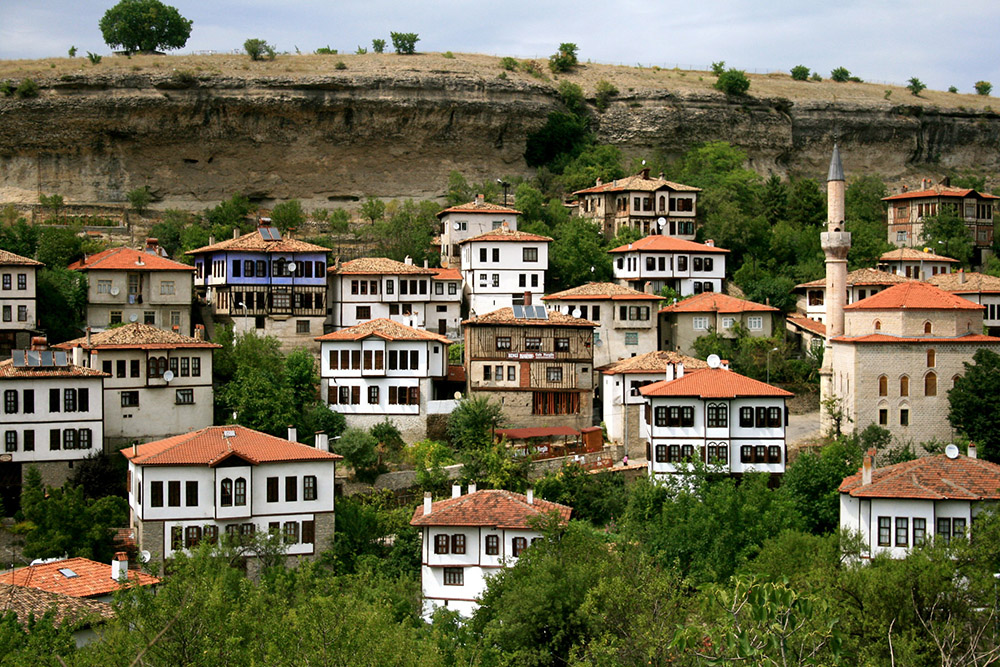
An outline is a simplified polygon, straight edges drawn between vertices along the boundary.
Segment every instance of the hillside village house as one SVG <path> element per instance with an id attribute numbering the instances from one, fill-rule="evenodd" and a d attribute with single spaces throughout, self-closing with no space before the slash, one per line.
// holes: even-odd
<path id="1" fill-rule="evenodd" d="M 986 274 L 959 270 L 955 273 L 939 274 L 930 278 L 929 283 L 947 292 L 961 297 L 984 307 L 983 316 L 983 323 L 991 336 L 1000 333 L 1000 278 Z"/>
<path id="2" fill-rule="evenodd" d="M 911 549 L 931 540 L 949 541 L 955 538 L 966 537 L 974 519 L 982 510 L 992 507 L 1000 500 L 1000 466 L 977 458 L 975 445 L 970 445 L 968 456 L 962 456 L 952 444 L 946 454 L 924 457 L 880 468 L 873 468 L 873 449 L 865 458 L 862 470 L 844 479 L 840 486 L 840 525 L 842 529 L 861 533 L 865 546 L 861 557 L 870 557 L 884 552 L 894 558 L 904 558 Z"/>
<path id="3" fill-rule="evenodd" d="M 475 485 L 470 485 L 467 494 L 461 496 L 460 487 L 455 485 L 450 499 L 433 502 L 430 494 L 425 494 L 423 506 L 416 508 L 410 524 L 420 529 L 422 538 L 421 579 L 423 602 L 423 616 L 428 620 L 436 608 L 445 607 L 469 618 L 473 614 L 492 574 L 504 567 L 512 566 L 527 547 L 543 536 L 533 522 L 554 513 L 563 524 L 569 520 L 573 508 L 536 498 L 532 489 L 524 495 L 504 490 L 476 490 Z"/>
<path id="4" fill-rule="evenodd" d="M 36 274 L 38 269 L 44 265 L 40 262 L 0 249 L 0 358 L 7 358 L 14 349 L 26 349 L 30 344 L 30 339 L 37 326 L 38 318 L 36 299 Z"/>
<path id="5" fill-rule="evenodd" d="M 514 230 L 502 225 L 498 229 L 461 241 L 461 272 L 471 314 L 484 314 L 499 308 L 525 304 L 526 295 L 531 294 L 535 302 L 544 294 L 545 274 L 548 268 L 548 244 L 552 242 L 551 238 Z"/>
<path id="6" fill-rule="evenodd" d="M 404 325 L 389 319 L 375 319 L 316 338 L 321 343 L 321 391 L 325 390 L 328 407 L 344 415 L 349 426 L 367 429 L 389 417 L 407 441 L 416 441 L 427 437 L 427 419 L 434 397 L 434 381 L 446 378 L 448 371 L 448 347 L 451 341 L 443 336 Z"/>
<path id="7" fill-rule="evenodd" d="M 988 249 L 993 243 L 993 214 L 995 201 L 1000 197 L 966 188 L 951 187 L 946 185 L 932 185 L 929 179 L 924 179 L 921 190 L 903 192 L 883 198 L 888 207 L 887 218 L 888 241 L 897 246 L 914 246 L 923 242 L 923 229 L 924 219 L 950 208 L 963 220 L 971 235 L 977 251 L 977 262 L 983 249 Z"/>
<path id="8" fill-rule="evenodd" d="M 596 326 L 594 333 L 594 358 L 595 370 L 626 357 L 634 356 L 642 352 L 656 348 L 656 320 L 652 315 L 662 297 L 612 283 L 591 283 L 542 297 L 548 310 L 592 321 Z"/>
<path id="9" fill-rule="evenodd" d="M 517 230 L 517 217 L 521 212 L 508 207 L 486 202 L 484 195 L 479 194 L 473 202 L 444 209 L 438 214 L 442 227 L 440 238 L 440 261 L 442 267 L 461 270 L 462 266 L 460 247 L 462 242 L 504 226 L 511 230 Z"/>
<path id="10" fill-rule="evenodd" d="M 462 307 L 463 289 L 461 273 L 457 269 L 445 268 L 440 268 L 435 270 L 432 281 L 433 289 L 429 306 L 433 306 L 433 312 L 428 312 L 427 320 L 429 325 L 424 327 L 450 337 L 460 338 L 461 334 Z"/>
<path id="11" fill-rule="evenodd" d="M 285 346 L 310 346 L 315 335 L 322 331 L 327 312 L 327 248 L 290 238 L 284 238 L 275 227 L 261 227 L 240 237 L 238 229 L 234 230 L 234 238 L 187 252 L 194 257 L 196 293 L 210 304 L 213 316 L 233 323 L 236 332 L 255 329 L 258 334 L 276 336 Z"/>
<path id="12" fill-rule="evenodd" d="M 717 248 L 711 240 L 703 244 L 661 235 L 646 237 L 635 242 L 612 249 L 614 277 L 620 284 L 642 291 L 648 281 L 654 293 L 658 293 L 665 287 L 672 289 L 681 297 L 704 292 L 721 292 L 725 275 L 726 249 Z"/>
<path id="13" fill-rule="evenodd" d="M 102 331 L 112 325 L 139 322 L 163 329 L 174 330 L 185 335 L 191 335 L 192 283 L 193 267 L 163 257 L 154 238 L 150 238 L 144 251 L 123 247 L 112 248 L 70 264 L 68 268 L 85 273 L 88 285 L 86 322 L 96 331 Z"/>
<path id="14" fill-rule="evenodd" d="M 659 315 L 661 342 L 659 347 L 689 355 L 695 355 L 694 345 L 695 339 L 713 332 L 727 338 L 736 338 L 736 327 L 741 327 L 752 337 L 768 338 L 773 334 L 775 318 L 781 315 L 778 308 L 714 292 L 704 292 L 679 301 L 661 309 Z"/>
<path id="15" fill-rule="evenodd" d="M 503 308 L 463 322 L 466 375 L 469 396 L 486 398 L 501 404 L 505 417 L 511 426 L 528 425 L 537 427 L 566 426 L 579 430 L 592 425 L 594 379 L 593 322 L 529 304 Z"/>
<path id="16" fill-rule="evenodd" d="M 846 303 L 850 304 L 865 298 L 894 285 L 911 280 L 900 272 L 891 272 L 868 268 L 863 268 L 848 273 L 846 283 L 847 288 Z M 826 278 L 822 278 L 798 285 L 793 289 L 797 296 L 796 303 L 796 311 L 806 317 L 820 323 L 825 323 L 826 309 L 825 303 L 826 291 Z"/>
<path id="17" fill-rule="evenodd" d="M 9 358 L 0 363 L 0 391 L 3 399 L 0 429 L 3 433 L 4 444 L 0 461 L 0 498 L 7 513 L 12 514 L 20 507 L 20 493 L 23 476 L 30 464 L 39 468 L 44 485 L 61 486 L 70 476 L 75 463 L 87 457 L 103 445 L 103 403 L 101 399 L 106 373 L 71 363 L 65 351 L 48 349 L 44 338 L 35 338 L 30 350 L 15 350 Z"/>
<path id="18" fill-rule="evenodd" d="M 889 251 L 880 256 L 878 266 L 879 270 L 905 277 L 925 281 L 939 274 L 948 274 L 958 265 L 958 261 L 952 258 L 913 248 L 904 247 Z"/>
<path id="19" fill-rule="evenodd" d="M 783 474 L 786 463 L 785 430 L 787 423 L 786 399 L 794 395 L 790 392 L 741 375 L 720 366 L 717 357 L 710 360 L 708 369 L 686 372 L 682 376 L 663 380 L 641 387 L 639 391 L 646 400 L 641 430 L 648 443 L 647 457 L 650 476 L 655 478 L 689 470 L 689 460 L 696 459 L 730 474 L 737 475 L 752 471 Z M 668 366 L 667 378 L 672 371 Z"/>
<path id="20" fill-rule="evenodd" d="M 698 188 L 664 180 L 661 173 L 660 178 L 650 178 L 648 168 L 635 175 L 604 184 L 599 178 L 594 186 L 574 192 L 578 199 L 578 215 L 598 223 L 607 239 L 612 239 L 625 227 L 634 229 L 644 235 L 661 234 L 693 241 L 696 233 L 697 205 Z"/>
<path id="21" fill-rule="evenodd" d="M 600 395 L 602 400 L 602 417 L 607 429 L 608 440 L 623 445 L 629 459 L 640 460 L 645 459 L 647 440 L 641 429 L 641 418 L 646 400 L 639 391 L 642 387 L 667 378 L 683 377 L 684 372 L 708 368 L 707 362 L 671 351 L 652 351 L 633 357 L 627 357 L 602 368 L 602 382 Z"/>
<path id="22" fill-rule="evenodd" d="M 197 325 L 194 338 L 140 323 L 134 323 L 62 343 L 54 347 L 70 352 L 75 363 L 103 371 L 107 376 L 104 382 L 104 441 L 109 449 L 135 441 L 153 440 L 212 425 L 214 420 L 214 394 L 212 380 L 213 352 L 222 346 L 204 340 L 204 327 Z"/>
<path id="23" fill-rule="evenodd" d="M 79 648 L 97 639 L 99 635 L 94 631 L 104 623 L 116 617 L 112 605 L 105 602 L 74 597 L 64 594 L 45 591 L 31 587 L 0 584 L 0 615 L 12 612 L 17 616 L 17 623 L 24 632 L 30 632 L 34 627 L 35 619 L 51 611 L 54 627 L 67 627 L 72 634 L 75 646 Z"/>
<path id="24" fill-rule="evenodd" d="M 289 557 L 313 557 L 329 546 L 334 530 L 334 494 L 335 464 L 341 457 L 326 451 L 328 440 L 318 436 L 316 448 L 235 425 L 214 426 L 121 450 L 128 461 L 127 480 L 130 521 L 139 549 L 150 551 L 152 563 L 162 563 L 178 552 L 192 548 L 204 540 L 214 543 L 221 534 L 249 536 L 261 532 L 283 541 Z"/>
<path id="25" fill-rule="evenodd" d="M 964 373 L 964 365 L 980 347 L 1000 353 L 1000 338 L 982 335 L 984 307 L 923 282 L 907 281 L 844 307 L 844 335 L 832 338 L 833 393 L 841 403 L 845 416 L 845 428 L 861 430 L 873 423 L 887 428 L 895 437 L 920 441 L 952 438 L 953 432 L 947 418 L 948 408 L 947 394 L 957 377 Z"/>
<path id="26" fill-rule="evenodd" d="M 38 590 L 98 602 L 112 602 L 114 593 L 126 587 L 145 586 L 156 586 L 161 580 L 149 574 L 128 567 L 127 554 L 119 551 L 111 563 L 103 563 L 80 557 L 47 560 L 0 574 L 0 584 Z"/>

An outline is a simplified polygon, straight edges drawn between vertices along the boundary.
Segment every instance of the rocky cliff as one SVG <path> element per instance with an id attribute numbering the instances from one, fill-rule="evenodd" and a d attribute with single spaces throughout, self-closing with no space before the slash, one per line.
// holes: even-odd
<path id="1" fill-rule="evenodd" d="M 265 201 L 299 198 L 307 207 L 344 205 L 371 195 L 387 198 L 432 198 L 442 195 L 450 171 L 457 170 L 473 181 L 531 173 L 523 159 L 526 135 L 543 124 L 549 111 L 560 107 L 553 83 L 530 77 L 399 68 L 387 71 L 308 74 L 205 74 L 115 71 L 65 74 L 39 79 L 41 94 L 32 99 L 0 98 L 0 201 L 35 202 L 39 193 L 61 193 L 68 202 L 121 202 L 130 189 L 147 184 L 163 206 L 202 208 L 239 191 Z M 744 147 L 757 171 L 823 177 L 833 139 L 839 137 L 848 173 L 877 172 L 888 180 L 938 175 L 952 168 L 1000 173 L 1000 117 L 987 108 L 968 109 L 922 104 L 771 97 L 763 85 L 757 95 L 734 100 L 708 88 L 683 90 L 645 86 L 625 89 L 603 115 L 593 111 L 599 140 L 620 146 L 626 155 L 679 154 L 702 141 L 725 140 Z"/>

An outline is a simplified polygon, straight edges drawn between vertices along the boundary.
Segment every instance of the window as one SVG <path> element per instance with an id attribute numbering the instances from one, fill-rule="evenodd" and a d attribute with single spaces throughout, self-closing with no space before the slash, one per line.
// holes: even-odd
<path id="1" fill-rule="evenodd" d="M 541 338 L 537 337 L 525 337 L 525 349 L 534 351 L 541 350 Z"/>
<path id="2" fill-rule="evenodd" d="M 457 586 L 464 586 L 464 569 L 460 567 L 445 567 L 443 572 L 444 580 L 444 585 Z"/>
<path id="3" fill-rule="evenodd" d="M 268 477 L 266 480 L 266 502 L 278 502 L 279 498 L 279 477 Z"/>
<path id="4" fill-rule="evenodd" d="M 5 432 L 5 452 L 17 452 L 17 431 L 9 430 Z"/>
<path id="5" fill-rule="evenodd" d="M 878 422 L 880 426 L 888 426 L 888 409 L 882 408 L 878 410 Z"/>
<path id="6" fill-rule="evenodd" d="M 122 323 L 122 310 L 111 310 L 109 316 L 109 324 L 113 325 Z"/>
<path id="7" fill-rule="evenodd" d="M 717 404 L 709 404 L 707 410 L 707 426 L 710 428 L 724 428 L 728 427 L 728 405 L 719 403 Z"/>
<path id="8" fill-rule="evenodd" d="M 97 294 L 110 294 L 112 287 L 112 280 L 97 280 Z"/>
<path id="9" fill-rule="evenodd" d="M 285 476 L 285 502 L 297 502 L 298 478 L 294 476 Z"/>
<path id="10" fill-rule="evenodd" d="M 499 555 L 499 536 L 495 535 L 487 535 L 485 539 L 485 551 L 486 555 Z"/>
<path id="11" fill-rule="evenodd" d="M 162 507 L 164 502 L 163 489 L 163 481 L 153 481 L 150 485 L 150 507 Z"/>
<path id="12" fill-rule="evenodd" d="M 688 257 L 683 255 L 677 257 L 677 270 L 681 272 L 687 271 L 688 265 Z"/>
<path id="13" fill-rule="evenodd" d="M 694 330 L 707 330 L 709 327 L 709 318 L 702 316 L 697 316 L 692 318 Z"/>
<path id="14" fill-rule="evenodd" d="M 185 505 L 190 507 L 198 505 L 198 481 L 185 481 Z"/>
<path id="15" fill-rule="evenodd" d="M 451 537 L 451 552 L 454 554 L 466 554 L 466 537 L 462 534 L 453 534 Z"/>
<path id="16" fill-rule="evenodd" d="M 449 554 L 449 535 L 439 534 L 435 536 L 434 545 L 434 554 Z"/>
<path id="17" fill-rule="evenodd" d="M 752 316 L 747 318 L 748 326 L 748 330 L 759 330 L 763 329 L 763 318 L 760 316 Z"/>
<path id="18" fill-rule="evenodd" d="M 663 463 L 668 462 L 667 445 L 661 444 L 655 445 L 655 462 L 659 463 Z"/>
<path id="19" fill-rule="evenodd" d="M 928 349 L 926 352 L 927 367 L 934 367 L 936 360 L 936 353 L 934 349 Z"/>
<path id="20" fill-rule="evenodd" d="M 504 337 L 496 337 L 495 342 L 496 350 L 511 350 L 511 338 L 508 336 Z"/>
<path id="21" fill-rule="evenodd" d="M 457 283 L 453 282 L 449 282 L 448 285 L 448 294 L 451 295 L 456 295 L 457 293 Z"/>
<path id="22" fill-rule="evenodd" d="M 134 360 L 130 360 L 129 365 L 130 377 L 134 378 L 138 378 L 140 376 L 141 366 L 141 360 L 137 359 L 132 359 Z"/>
<path id="23" fill-rule="evenodd" d="M 222 480 L 220 488 L 220 505 L 224 507 L 229 507 L 233 505 L 233 482 L 229 477 Z"/>
<path id="24" fill-rule="evenodd" d="M 754 411 L 752 407 L 740 407 L 740 428 L 754 428 Z"/>
<path id="25" fill-rule="evenodd" d="M 924 334 L 931 334 L 932 332 L 932 325 L 930 321 L 924 323 Z"/>
<path id="26" fill-rule="evenodd" d="M 891 546 L 891 517 L 878 517 L 878 540 L 877 542 L 878 546 Z"/>
<path id="27" fill-rule="evenodd" d="M 310 333 L 310 324 L 309 320 L 296 320 L 296 334 L 306 334 Z"/>
<path id="28" fill-rule="evenodd" d="M 555 338 L 554 343 L 554 350 L 557 352 L 570 352 L 570 345 L 569 338 Z"/>
<path id="29" fill-rule="evenodd" d="M 888 396 L 888 380 L 887 376 L 881 375 L 878 379 L 878 396 Z"/>
<path id="30" fill-rule="evenodd" d="M 526 247 L 522 249 L 522 256 L 523 262 L 538 262 L 538 248 L 532 247 Z"/>
<path id="31" fill-rule="evenodd" d="M 638 332 L 625 332 L 625 345 L 638 345 Z"/>
<path id="32" fill-rule="evenodd" d="M 580 414 L 580 393 L 573 391 L 560 392 L 554 391 L 546 392 L 533 392 L 532 403 L 532 414 L 541 415 L 547 415 Z"/>
<path id="33" fill-rule="evenodd" d="M 926 519 L 920 518 L 913 518 L 913 545 L 918 546 L 923 544 L 926 538 Z"/>
<path id="34" fill-rule="evenodd" d="M 121 391 L 121 407 L 139 407 L 139 391 Z"/>
<path id="35" fill-rule="evenodd" d="M 187 388 L 185 389 L 177 389 L 175 393 L 175 404 L 180 405 L 189 405 L 194 404 L 194 392 L 193 388 Z"/>
<path id="36" fill-rule="evenodd" d="M 368 387 L 368 404 L 373 405 L 379 403 L 379 386 L 375 385 Z"/>
<path id="37" fill-rule="evenodd" d="M 493 248 L 492 251 L 492 261 L 495 262 L 499 262 L 500 260 L 500 249 L 498 248 Z"/>
<path id="38" fill-rule="evenodd" d="M 243 477 L 235 479 L 234 490 L 234 505 L 239 506 L 246 506 L 246 481 Z"/>
<path id="39" fill-rule="evenodd" d="M 181 504 L 181 490 L 180 481 L 168 481 L 168 506 L 173 507 L 179 507 Z"/>
<path id="40" fill-rule="evenodd" d="M 18 394 L 17 390 L 5 390 L 4 395 L 4 409 L 7 414 L 16 414 L 18 411 Z"/>
<path id="41" fill-rule="evenodd" d="M 500 274 L 496 273 L 492 274 L 492 287 L 496 288 L 500 287 Z"/>
<path id="42" fill-rule="evenodd" d="M 284 522 L 284 542 L 287 544 L 297 544 L 299 541 L 299 523 L 294 521 Z"/>
<path id="43" fill-rule="evenodd" d="M 183 528 L 180 526 L 171 526 L 171 550 L 177 550 L 183 548 Z"/>
<path id="44" fill-rule="evenodd" d="M 527 538 L 523 537 L 515 537 L 512 541 L 512 553 L 513 557 L 518 557 L 527 547 Z"/>
<path id="45" fill-rule="evenodd" d="M 909 546 L 909 520 L 905 517 L 897 517 L 895 520 L 895 546 L 901 546 L 905 547 Z"/>
<path id="46" fill-rule="evenodd" d="M 363 320 L 371 320 L 371 306 L 356 306 L 356 319 Z"/>
<path id="47" fill-rule="evenodd" d="M 317 477 L 313 475 L 307 475 L 303 477 L 303 501 L 313 501 L 317 499 Z"/>
<path id="48" fill-rule="evenodd" d="M 903 407 L 900 411 L 900 426 L 909 426 L 909 410 Z"/>
<path id="49" fill-rule="evenodd" d="M 35 434 L 34 430 L 25 430 L 23 433 L 23 449 L 25 452 L 34 451 L 35 449 Z"/>
<path id="50" fill-rule="evenodd" d="M 936 536 L 941 539 L 946 543 L 950 542 L 951 536 L 951 518 L 937 518 L 937 525 Z"/>
<path id="51" fill-rule="evenodd" d="M 516 366 L 511 365 L 507 367 L 507 381 L 511 382 L 516 381 Z"/>
<path id="52" fill-rule="evenodd" d="M 560 367 L 547 367 L 546 372 L 547 382 L 562 382 L 563 378 L 563 369 Z"/>
<path id="53" fill-rule="evenodd" d="M 485 365 L 483 368 L 483 381 L 491 381 L 491 375 L 492 367 L 489 365 Z"/>
<path id="54" fill-rule="evenodd" d="M 147 361 L 147 376 L 151 378 L 157 378 L 162 377 L 164 373 L 168 370 L 168 361 L 166 357 L 150 357 Z"/>
<path id="55" fill-rule="evenodd" d="M 924 396 L 937 396 L 937 375 L 933 372 L 928 372 L 924 379 Z"/>
<path id="56" fill-rule="evenodd" d="M 899 396 L 909 396 L 909 380 L 908 376 L 904 375 L 900 377 L 899 384 Z"/>
<path id="57" fill-rule="evenodd" d="M 728 446 L 723 443 L 710 444 L 707 446 L 707 463 L 712 464 L 724 465 L 728 464 Z"/>
<path id="58" fill-rule="evenodd" d="M 77 412 L 77 393 L 75 389 L 64 389 L 64 412 Z"/>
<path id="59" fill-rule="evenodd" d="M 778 407 L 769 407 L 767 414 L 767 428 L 780 428 L 782 425 L 782 420 L 781 409 Z"/>
<path id="60" fill-rule="evenodd" d="M 311 520 L 302 522 L 302 543 L 307 544 L 315 544 L 315 521 Z"/>

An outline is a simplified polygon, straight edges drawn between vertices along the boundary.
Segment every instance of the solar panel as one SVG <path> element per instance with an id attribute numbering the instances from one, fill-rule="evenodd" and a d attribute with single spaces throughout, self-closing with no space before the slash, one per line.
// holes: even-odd
<path id="1" fill-rule="evenodd" d="M 518 319 L 526 319 L 525 311 L 525 307 L 520 305 L 513 305 L 512 308 L 514 317 Z"/>
<path id="2" fill-rule="evenodd" d="M 270 232 L 273 240 L 281 240 L 282 238 L 281 234 L 278 228 L 274 227 L 269 227 Z"/>
<path id="3" fill-rule="evenodd" d="M 258 227 L 258 231 L 263 240 L 274 240 L 271 236 L 270 227 Z"/>
<path id="4" fill-rule="evenodd" d="M 29 367 L 40 367 L 40 361 L 39 352 L 34 350 L 27 350 L 26 353 L 26 365 Z"/>
<path id="5" fill-rule="evenodd" d="M 544 306 L 535 306 L 535 311 L 536 319 L 547 320 L 548 318 L 548 312 Z"/>
<path id="6" fill-rule="evenodd" d="M 25 361 L 25 355 L 23 350 L 14 350 L 12 353 L 12 359 L 14 368 L 24 368 L 26 364 Z"/>
<path id="7" fill-rule="evenodd" d="M 64 577 L 69 578 L 75 578 L 79 576 L 76 572 L 69 568 L 59 568 L 58 570 Z"/>
<path id="8" fill-rule="evenodd" d="M 40 365 L 43 367 L 53 367 L 53 353 L 50 351 L 39 351 Z"/>
<path id="9" fill-rule="evenodd" d="M 68 365 L 68 360 L 66 351 L 58 350 L 54 352 L 54 365 L 62 367 Z"/>

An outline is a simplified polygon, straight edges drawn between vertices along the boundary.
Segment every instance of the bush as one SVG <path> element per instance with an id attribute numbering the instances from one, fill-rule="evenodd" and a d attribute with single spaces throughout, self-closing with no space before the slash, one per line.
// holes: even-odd
<path id="1" fill-rule="evenodd" d="M 578 46 L 572 43 L 562 43 L 559 47 L 558 51 L 549 58 L 549 66 L 552 72 L 557 73 L 566 72 L 578 64 L 577 55 Z"/>
<path id="2" fill-rule="evenodd" d="M 415 45 L 419 40 L 417 33 L 403 33 L 391 32 L 390 35 L 394 48 L 397 54 L 411 55 L 415 53 Z"/>
<path id="3" fill-rule="evenodd" d="M 949 86 L 948 91 L 950 93 L 958 93 L 958 88 L 955 86 Z"/>
<path id="4" fill-rule="evenodd" d="M 75 58 L 77 51 L 77 46 L 76 48 L 75 45 L 70 47 L 68 51 L 68 56 L 71 58 Z"/>
<path id="5" fill-rule="evenodd" d="M 725 61 L 718 61 L 712 63 L 711 68 L 712 73 L 717 76 L 721 76 L 725 71 Z"/>
<path id="6" fill-rule="evenodd" d="M 920 92 L 926 89 L 926 85 L 917 78 L 911 76 L 906 87 L 914 96 L 918 96 Z"/>
<path id="7" fill-rule="evenodd" d="M 515 58 L 511 57 L 505 57 L 501 59 L 500 64 L 501 68 L 508 71 L 516 71 L 518 67 L 518 62 Z"/>
<path id="8" fill-rule="evenodd" d="M 810 80 L 817 82 L 821 82 L 823 80 L 821 76 L 818 72 L 815 72 L 811 75 Z"/>
<path id="9" fill-rule="evenodd" d="M 0 93 L 7 97 L 12 96 L 16 87 L 15 87 L 11 81 L 7 80 L 0 82 Z"/>
<path id="10" fill-rule="evenodd" d="M 377 471 L 378 459 L 377 449 L 378 442 L 376 438 L 367 431 L 354 427 L 345 430 L 338 440 L 331 443 L 334 452 L 344 457 L 345 461 L 355 469 L 356 476 L 363 479 L 372 477 Z"/>
<path id="11" fill-rule="evenodd" d="M 601 80 L 596 84 L 595 103 L 596 107 L 602 112 L 608 108 L 611 98 L 617 95 L 619 91 L 613 84 L 606 80 Z"/>
<path id="12" fill-rule="evenodd" d="M 264 40 L 255 38 L 245 40 L 244 46 L 245 52 L 250 56 L 252 61 L 274 60 L 276 55 L 275 49 Z"/>
<path id="13" fill-rule="evenodd" d="M 335 65 L 335 69 L 339 70 L 343 70 L 347 69 L 347 67 L 346 63 L 342 61 L 338 61 Z"/>
<path id="14" fill-rule="evenodd" d="M 383 39 L 372 39 L 372 48 L 374 52 L 379 54 L 383 53 L 387 42 Z"/>
<path id="15" fill-rule="evenodd" d="M 362 55 L 367 54 L 368 51 L 367 48 L 363 47 L 359 45 L 356 50 L 355 53 L 357 55 Z"/>
<path id="16" fill-rule="evenodd" d="M 442 54 L 444 58 L 449 59 L 453 59 L 455 58 L 454 54 L 450 51 L 447 51 Z"/>
<path id="17" fill-rule="evenodd" d="M 830 78 L 836 82 L 846 82 L 850 80 L 851 76 L 850 71 L 843 67 L 839 67 L 833 70 L 832 70 Z"/>
<path id="18" fill-rule="evenodd" d="M 566 80 L 564 80 L 559 83 L 558 92 L 563 102 L 570 112 L 577 115 L 581 115 L 584 110 L 585 100 L 582 88 L 578 85 Z"/>
<path id="19" fill-rule="evenodd" d="M 99 64 L 102 60 L 102 56 L 88 51 L 87 53 L 87 57 L 90 63 L 94 65 Z"/>
<path id="20" fill-rule="evenodd" d="M 992 84 L 987 81 L 979 81 L 973 84 L 977 94 L 983 96 L 990 96 L 992 89 Z"/>
<path id="21" fill-rule="evenodd" d="M 791 76 L 793 80 L 802 81 L 807 81 L 809 77 L 810 73 L 810 69 L 808 67 L 801 65 L 797 65 L 791 69 Z"/>
<path id="22" fill-rule="evenodd" d="M 721 74 L 714 85 L 716 89 L 721 91 L 728 95 L 742 95 L 746 93 L 750 86 L 750 82 L 745 73 L 736 69 L 730 69 Z"/>
<path id="23" fill-rule="evenodd" d="M 25 78 L 20 83 L 14 92 L 14 96 L 20 98 L 27 98 L 36 97 L 38 94 L 39 88 L 38 84 L 29 78 Z"/>
<path id="24" fill-rule="evenodd" d="M 316 49 L 315 53 L 319 55 L 332 55 L 338 53 L 337 49 L 331 49 L 328 44 L 327 46 Z"/>
<path id="25" fill-rule="evenodd" d="M 151 201 L 152 197 L 148 187 L 135 188 L 127 193 L 127 198 L 134 211 L 139 215 L 143 215 Z"/>
<path id="26" fill-rule="evenodd" d="M 540 64 L 534 60 L 525 60 L 520 62 L 519 66 L 522 71 L 538 79 L 545 79 L 546 77 Z"/>

